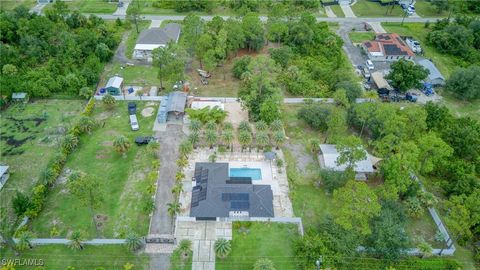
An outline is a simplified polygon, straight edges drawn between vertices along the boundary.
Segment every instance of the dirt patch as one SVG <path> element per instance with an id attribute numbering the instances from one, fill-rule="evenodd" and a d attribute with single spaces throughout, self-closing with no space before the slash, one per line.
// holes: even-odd
<path id="1" fill-rule="evenodd" d="M 106 111 L 101 113 L 94 118 L 97 120 L 104 120 L 110 117 L 111 116 L 111 112 L 110 111 Z"/>
<path id="2" fill-rule="evenodd" d="M 308 165 L 315 161 L 312 156 L 312 155 L 306 152 L 305 148 L 302 144 L 294 143 L 287 143 L 289 144 L 285 144 L 285 146 L 291 153 L 295 158 L 297 167 L 298 170 L 303 173 L 306 173 L 308 169 Z"/>
<path id="3" fill-rule="evenodd" d="M 154 110 L 155 109 L 151 107 L 148 107 L 144 108 L 141 112 L 142 116 L 145 117 L 151 117 L 153 114 Z"/>
<path id="4" fill-rule="evenodd" d="M 102 146 L 111 147 L 113 146 L 113 141 L 103 141 L 101 144 Z"/>
<path id="5" fill-rule="evenodd" d="M 242 109 L 241 104 L 238 102 L 230 102 L 224 104 L 225 110 L 228 114 L 227 117 L 226 122 L 230 122 L 235 127 L 237 127 L 240 122 L 246 120 L 248 121 L 248 112 Z"/>

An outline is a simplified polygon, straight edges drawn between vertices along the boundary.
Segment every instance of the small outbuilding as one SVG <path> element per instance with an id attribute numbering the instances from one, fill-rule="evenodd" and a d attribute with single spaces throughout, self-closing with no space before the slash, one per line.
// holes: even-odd
<path id="1" fill-rule="evenodd" d="M 186 105 L 187 97 L 187 93 L 179 91 L 172 92 L 166 97 L 162 99 L 158 113 L 157 118 L 158 123 L 165 123 L 169 120 L 174 120 L 171 118 L 168 116 L 173 116 L 177 119 L 184 114 Z"/>
<path id="2" fill-rule="evenodd" d="M 23 92 L 14 92 L 16 93 L 12 93 L 12 101 L 15 102 L 22 103 L 26 103 L 28 101 L 28 97 L 27 93 Z"/>
<path id="3" fill-rule="evenodd" d="M 7 181 L 9 177 L 9 166 L 5 166 L 4 165 L 0 166 L 0 190 L 1 190 Z"/>
<path id="4" fill-rule="evenodd" d="M 374 72 L 371 74 L 371 78 L 377 88 L 377 89 L 382 90 L 393 90 L 393 89 L 385 79 L 383 74 L 382 73 L 377 71 L 378 72 Z"/>
<path id="5" fill-rule="evenodd" d="M 319 163 L 322 168 L 329 169 L 335 171 L 342 172 L 346 170 L 347 166 L 346 164 L 338 165 L 337 161 L 341 154 L 337 150 L 336 145 L 328 144 L 320 144 L 320 153 L 318 157 Z M 365 159 L 358 161 L 354 164 L 355 180 L 366 180 L 369 174 L 374 173 L 375 169 L 370 155 L 365 151 L 366 155 Z"/>
<path id="6" fill-rule="evenodd" d="M 123 85 L 123 78 L 118 76 L 114 76 L 109 79 L 105 87 L 104 88 L 106 93 L 113 95 L 120 95 Z"/>
<path id="7" fill-rule="evenodd" d="M 425 59 L 422 58 L 417 60 L 417 64 L 420 65 L 429 71 L 429 74 L 425 80 L 426 82 L 430 83 L 434 86 L 440 86 L 445 85 L 445 79 L 432 61 Z"/>

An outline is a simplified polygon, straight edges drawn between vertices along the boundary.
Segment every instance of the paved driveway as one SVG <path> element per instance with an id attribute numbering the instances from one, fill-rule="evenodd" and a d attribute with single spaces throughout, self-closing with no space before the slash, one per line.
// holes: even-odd
<path id="1" fill-rule="evenodd" d="M 352 64 L 356 67 L 356 66 L 365 64 L 364 63 L 366 58 L 362 55 L 361 50 L 361 49 L 355 46 L 351 41 L 348 35 L 349 32 L 354 28 L 358 28 L 360 24 L 354 23 L 340 23 L 340 27 L 338 29 L 336 33 L 341 37 L 344 43 L 343 48 Z"/>
<path id="2" fill-rule="evenodd" d="M 131 0 L 123 0 L 122 2 L 124 3 L 122 7 L 117 7 L 117 9 L 113 14 L 113 15 L 118 16 L 125 16 L 127 13 L 128 6 L 130 5 Z"/>

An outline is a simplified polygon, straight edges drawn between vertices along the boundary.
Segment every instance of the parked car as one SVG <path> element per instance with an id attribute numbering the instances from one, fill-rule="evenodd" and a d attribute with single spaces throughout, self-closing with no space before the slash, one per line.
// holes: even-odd
<path id="1" fill-rule="evenodd" d="M 120 1 L 118 3 L 118 7 L 123 7 L 124 5 L 124 3 Z"/>
<path id="2" fill-rule="evenodd" d="M 400 5 L 403 10 L 406 10 L 408 8 L 407 4 L 403 3 L 401 4 Z"/>
<path id="3" fill-rule="evenodd" d="M 135 143 L 140 146 L 141 145 L 145 145 L 151 142 L 152 141 L 156 141 L 156 138 L 151 136 L 144 136 L 139 137 L 136 137 L 135 139 Z"/>
<path id="4" fill-rule="evenodd" d="M 136 103 L 132 102 L 129 102 L 128 105 L 128 109 L 129 115 L 135 115 L 136 113 Z"/>
<path id="5" fill-rule="evenodd" d="M 367 60 L 366 62 L 366 66 L 369 70 L 373 70 L 374 69 L 374 65 L 372 61 L 371 60 Z"/>
<path id="6" fill-rule="evenodd" d="M 135 131 L 139 130 L 139 127 L 136 115 L 134 114 L 129 116 L 131 128 L 134 132 Z"/>
<path id="7" fill-rule="evenodd" d="M 368 68 L 364 66 L 364 68 L 363 66 L 362 69 L 361 68 L 363 76 L 368 80 L 369 78 L 370 80 L 371 74 Z"/>

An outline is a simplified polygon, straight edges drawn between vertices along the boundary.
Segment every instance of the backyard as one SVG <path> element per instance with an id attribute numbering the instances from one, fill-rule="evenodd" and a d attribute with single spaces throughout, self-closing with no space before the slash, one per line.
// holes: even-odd
<path id="1" fill-rule="evenodd" d="M 378 2 L 371 1 L 367 0 L 358 0 L 355 4 L 351 6 L 352 10 L 357 17 L 370 17 L 368 18 L 377 17 L 401 17 L 404 13 L 402 9 L 399 5 L 393 5 L 393 10 L 391 5 L 382 5 Z"/>
<path id="2" fill-rule="evenodd" d="M 218 270 L 226 269 L 231 270 L 251 270 L 255 262 L 261 258 L 269 258 L 274 264 L 277 270 L 297 269 L 294 258 L 293 243 L 298 238 L 298 229 L 296 225 L 292 224 L 273 223 L 251 222 L 234 222 L 232 230 L 232 251 L 226 259 L 216 259 L 215 267 Z"/>
<path id="3" fill-rule="evenodd" d="M 82 270 L 103 269 L 107 270 L 124 269 L 124 265 L 128 263 L 133 264 L 135 269 L 147 269 L 149 265 L 149 257 L 146 255 L 140 255 L 127 251 L 126 247 L 121 245 L 86 246 L 80 251 L 73 250 L 65 245 L 47 245 L 43 246 L 37 246 L 30 250 L 23 251 L 19 257 L 11 253 L 6 254 L 6 259 L 30 259 L 43 260 L 43 268 L 34 268 L 37 269 L 69 269 Z M 26 266 L 16 265 L 15 270 L 29 269 L 33 269 L 32 266 Z"/>
<path id="4" fill-rule="evenodd" d="M 89 134 L 81 137 L 79 146 L 75 152 L 71 154 L 65 166 L 64 174 L 60 178 L 48 197 L 44 210 L 31 224 L 32 230 L 40 237 L 50 237 L 52 228 L 57 229 L 59 237 L 64 237 L 73 230 L 82 230 L 88 238 L 99 237 L 122 237 L 131 230 L 136 231 L 139 235 L 144 235 L 148 231 L 149 217 L 143 210 L 143 203 L 144 192 L 148 186 L 147 175 L 151 168 L 151 163 L 154 158 L 147 150 L 145 146 L 138 146 L 133 143 L 134 137 L 152 135 L 152 130 L 157 103 L 137 102 L 137 113 L 140 131 L 135 132 L 131 131 L 128 119 L 127 107 L 125 102 L 119 102 L 112 111 L 107 110 L 99 101 L 93 114 L 100 126 Z M 95 211 L 98 233 L 94 228 L 90 210 L 77 198 L 69 193 L 66 183 L 68 171 L 81 171 L 98 180 L 100 184 L 98 188 L 101 192 L 103 200 Z M 113 140 L 120 135 L 125 136 L 131 143 L 131 148 L 124 156 L 114 151 Z M 151 115 L 144 118 L 140 113 L 146 107 L 150 107 Z"/>
<path id="5" fill-rule="evenodd" d="M 0 117 L 2 124 L 0 145 L 1 159 L 1 163 L 10 166 L 10 177 L 5 186 L 0 193 L 3 202 L 10 202 L 10 198 L 16 193 L 11 190 L 16 190 L 29 193 L 31 189 L 35 184 L 37 179 L 48 162 L 54 155 L 59 144 L 59 140 L 70 126 L 74 123 L 84 106 L 84 102 L 80 100 L 54 100 L 44 99 L 25 104 L 19 104 L 10 106 L 7 110 L 1 112 Z"/>
<path id="6" fill-rule="evenodd" d="M 448 16 L 448 14 L 447 10 L 443 10 L 439 13 L 436 9 L 430 2 L 431 1 L 423 0 L 416 0 L 415 3 L 415 9 L 417 14 L 422 17 L 444 17 Z"/>
<path id="7" fill-rule="evenodd" d="M 105 66 L 101 79 L 99 86 L 103 87 L 106 83 L 110 77 L 117 75 L 123 77 L 124 81 L 123 82 L 125 86 L 160 86 L 160 81 L 158 78 L 158 69 L 152 66 L 146 65 L 139 65 L 131 66 L 123 65 L 118 62 L 114 62 Z"/>

